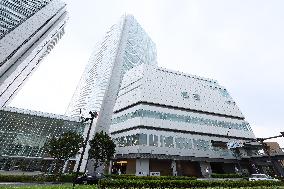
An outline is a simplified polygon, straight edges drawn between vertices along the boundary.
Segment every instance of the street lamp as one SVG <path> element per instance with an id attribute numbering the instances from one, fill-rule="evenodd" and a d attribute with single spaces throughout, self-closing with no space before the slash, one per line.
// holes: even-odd
<path id="1" fill-rule="evenodd" d="M 275 136 L 264 138 L 257 138 L 257 141 L 262 141 L 275 138 L 284 137 L 284 132 L 279 132 L 282 134 L 280 135 Z"/>
<path id="2" fill-rule="evenodd" d="M 76 172 L 75 177 L 73 181 L 73 189 L 74 189 L 75 185 L 75 182 L 78 177 L 79 172 L 82 162 L 83 158 L 86 148 L 89 138 L 90 133 L 92 126 L 94 118 L 95 118 L 99 115 L 97 114 L 99 113 L 90 111 L 89 113 L 91 116 L 90 118 L 86 118 L 82 117 L 82 123 L 86 122 L 90 120 L 91 120 L 88 130 L 87 135 L 84 142 L 83 141 L 83 146 L 82 146 L 83 148 L 81 153 L 80 158 Z"/>

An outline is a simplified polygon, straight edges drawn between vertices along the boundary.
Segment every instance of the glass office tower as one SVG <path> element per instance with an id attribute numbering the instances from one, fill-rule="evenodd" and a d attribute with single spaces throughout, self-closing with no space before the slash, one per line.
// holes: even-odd
<path id="1" fill-rule="evenodd" d="M 1 0 L 0 3 L 0 107 L 6 106 L 16 94 L 23 84 L 35 69 L 44 56 L 48 54 L 64 33 L 64 28 L 66 21 L 66 4 L 58 0 Z"/>
<path id="2" fill-rule="evenodd" d="M 156 50 L 155 45 L 147 34 L 131 14 L 126 16 L 123 16 L 119 23 L 111 27 L 102 41 L 97 47 L 90 59 L 88 65 L 87 65 L 67 110 L 66 115 L 71 116 L 88 116 L 88 111 L 97 111 L 99 114 L 96 124 L 97 131 L 103 130 L 107 132 L 110 124 L 114 105 L 116 100 L 123 74 L 128 70 L 140 64 L 147 64 L 156 65 Z"/>

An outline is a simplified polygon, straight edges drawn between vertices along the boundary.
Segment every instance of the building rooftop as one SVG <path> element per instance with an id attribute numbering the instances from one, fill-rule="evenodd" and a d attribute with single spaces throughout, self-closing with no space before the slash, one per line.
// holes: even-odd
<path id="1" fill-rule="evenodd" d="M 43 112 L 39 111 L 35 111 L 31 110 L 18 108 L 14 107 L 2 107 L 4 108 L 0 108 L 0 111 L 12 112 L 21 114 L 25 114 L 37 116 L 42 117 L 58 119 L 63 120 L 78 122 L 80 122 L 80 118 L 78 117 L 71 117 L 63 115 L 56 114 Z"/>

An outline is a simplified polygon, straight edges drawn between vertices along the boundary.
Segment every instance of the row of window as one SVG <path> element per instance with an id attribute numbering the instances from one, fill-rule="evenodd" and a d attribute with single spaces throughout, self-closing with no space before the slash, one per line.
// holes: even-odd
<path id="1" fill-rule="evenodd" d="M 191 139 L 180 137 L 175 138 L 171 136 L 156 135 L 152 134 L 146 135 L 148 134 L 137 134 L 131 135 L 115 138 L 114 139 L 115 142 L 118 147 L 133 146 L 142 145 L 146 146 L 165 147 L 171 148 L 186 149 L 190 149 L 205 150 L 203 151 L 209 150 L 211 145 L 210 141 L 208 141 L 200 139 Z"/>
<path id="2" fill-rule="evenodd" d="M 0 21 L 5 22 L 2 24 L 7 24 L 13 26 L 17 25 L 17 24 L 20 22 L 16 20 L 11 18 L 8 16 L 7 15 L 3 16 L 1 13 L 1 10 L 0 12 Z"/>
<path id="3" fill-rule="evenodd" d="M 163 72 L 166 72 L 172 74 L 183 76 L 191 78 L 202 81 L 213 83 L 217 84 L 217 82 L 209 79 L 204 78 L 197 76 L 185 74 L 181 72 L 175 72 L 168 70 L 163 69 L 161 68 L 156 69 Z"/>
<path id="4" fill-rule="evenodd" d="M 40 148 L 37 146 L 27 146 L 14 144 L 10 144 L 5 147 L 0 149 L 0 154 L 2 154 L 10 156 L 22 156 L 37 157 L 41 157 L 44 152 L 44 148 Z"/>
<path id="5" fill-rule="evenodd" d="M 190 98 L 190 94 L 188 92 L 184 91 L 185 92 L 181 92 L 181 96 L 185 99 L 186 99 Z M 192 94 L 193 99 L 199 101 L 200 101 L 200 95 L 196 94 Z"/>
<path id="6" fill-rule="evenodd" d="M 115 124 L 126 121 L 126 120 L 138 117 L 145 117 L 149 118 L 160 119 L 178 122 L 182 122 L 195 124 L 211 126 L 226 128 L 232 129 L 243 130 L 247 131 L 250 130 L 249 124 L 244 122 L 241 124 L 233 123 L 224 121 L 220 121 L 209 119 L 202 118 L 198 117 L 189 116 L 173 114 L 168 113 L 164 113 L 156 111 L 146 110 L 140 109 L 122 116 L 118 117 L 112 119 L 112 124 Z"/>
<path id="7" fill-rule="evenodd" d="M 0 35 L 0 39 L 8 32 L 13 30 L 14 28 L 22 23 L 33 15 L 39 10 L 49 3 L 52 0 L 40 0 L 42 1 L 34 0 L 1 0 L 0 3 L 0 19 L 1 23 L 0 24 L 2 28 L 1 31 Z M 3 29 L 5 28 L 6 30 Z"/>

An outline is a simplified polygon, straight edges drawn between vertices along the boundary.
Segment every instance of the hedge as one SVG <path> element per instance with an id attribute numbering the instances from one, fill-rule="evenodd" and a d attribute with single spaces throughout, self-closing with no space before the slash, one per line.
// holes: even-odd
<path id="1" fill-rule="evenodd" d="M 0 185 L 0 188 L 7 189 L 72 189 L 72 185 L 70 184 L 66 184 L 62 185 L 27 185 L 15 186 L 9 185 L 11 186 L 5 185 Z M 97 189 L 97 187 L 93 185 L 76 185 L 75 189 Z"/>
<path id="2" fill-rule="evenodd" d="M 211 176 L 213 178 L 242 178 L 245 177 L 239 174 L 222 174 L 212 173 Z"/>
<path id="3" fill-rule="evenodd" d="M 196 177 L 180 176 L 143 176 L 127 175 L 107 175 L 107 178 L 115 179 L 119 179 L 136 180 L 194 180 L 198 179 Z"/>
<path id="4" fill-rule="evenodd" d="M 119 179 L 113 179 L 115 180 L 106 179 L 104 180 L 100 180 L 99 184 L 99 188 L 105 189 L 108 188 L 142 188 L 190 188 L 195 187 L 193 188 L 220 187 L 231 187 L 229 188 L 238 187 L 251 187 L 264 186 L 268 187 L 275 186 L 284 186 L 284 182 L 266 181 L 214 181 L 186 180 L 141 180 Z"/>
<path id="5" fill-rule="evenodd" d="M 71 182 L 73 181 L 74 175 L 72 174 L 62 175 L 59 177 L 58 177 L 54 175 L 33 175 L 35 176 L 29 175 L 1 175 L 0 173 L 0 182 Z"/>
<path id="6" fill-rule="evenodd" d="M 73 187 L 70 185 L 37 185 L 35 186 L 4 186 L 3 188 L 8 189 L 6 188 L 13 189 L 70 189 Z M 97 187 L 93 185 L 76 185 L 75 189 L 97 189 Z M 250 187 L 249 189 L 271 189 L 271 187 L 265 187 L 261 186 L 263 187 Z M 202 188 L 205 189 L 220 189 L 220 187 L 215 187 L 213 188 Z M 273 189 L 284 189 L 284 187 L 273 187 Z M 229 188 L 231 189 L 247 189 L 245 186 L 245 188 L 241 187 L 242 188 Z M 1 189 L 2 187 L 0 185 L 0 187 Z M 199 188 L 197 189 L 202 189 L 200 188 Z M 223 188 L 221 189 L 225 189 L 225 188 Z M 226 189 L 229 189 L 227 187 Z"/>
<path id="7" fill-rule="evenodd" d="M 69 174 L 66 175 L 63 175 L 59 178 L 54 175 L 38 175 L 34 176 L 28 175 L 0 175 L 0 182 L 72 182 L 75 175 Z M 107 178 L 116 179 L 136 180 L 196 180 L 196 177 L 178 176 L 144 176 L 126 175 L 106 175 Z"/>

